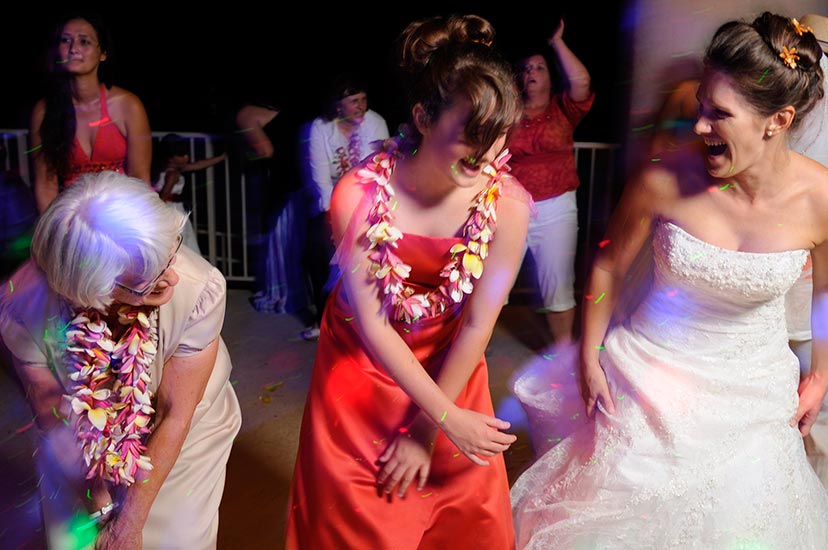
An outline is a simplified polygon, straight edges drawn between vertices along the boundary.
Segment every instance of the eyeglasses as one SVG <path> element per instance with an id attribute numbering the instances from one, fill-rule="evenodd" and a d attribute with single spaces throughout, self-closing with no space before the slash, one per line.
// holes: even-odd
<path id="1" fill-rule="evenodd" d="M 183 235 L 179 233 L 174 250 L 165 268 L 151 281 L 140 290 L 131 288 L 116 281 L 114 285 L 136 296 L 143 297 L 151 292 L 161 278 L 171 266 L 183 242 Z"/>

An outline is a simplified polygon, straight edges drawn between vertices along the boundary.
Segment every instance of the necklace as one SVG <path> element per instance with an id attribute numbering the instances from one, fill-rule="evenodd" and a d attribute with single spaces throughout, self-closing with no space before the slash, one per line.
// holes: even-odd
<path id="1" fill-rule="evenodd" d="M 369 249 L 375 249 L 369 256 L 371 263 L 369 271 L 377 280 L 394 320 L 412 323 L 421 318 L 429 318 L 439 315 L 452 305 L 460 302 L 473 291 L 473 280 L 479 279 L 483 271 L 483 262 L 488 254 L 488 245 L 493 240 L 496 227 L 496 205 L 501 193 L 501 177 L 510 170 L 506 163 L 511 156 L 506 149 L 492 164 L 485 166 L 483 170 L 490 178 L 488 184 L 474 199 L 469 209 L 470 215 L 462 230 L 463 242 L 450 247 L 451 259 L 441 270 L 442 283 L 435 289 L 418 293 L 406 282 L 412 269 L 396 255 L 397 241 L 403 238 L 403 233 L 393 226 L 394 217 L 389 202 L 395 193 L 389 182 L 397 158 L 387 153 L 376 154 L 358 174 L 363 184 L 375 183 L 377 188 L 374 203 L 367 217 L 369 227 L 365 236 L 370 241 Z"/>
<path id="2" fill-rule="evenodd" d="M 98 310 L 90 309 L 77 311 L 66 330 L 67 345 L 66 349 L 69 377 L 74 383 L 70 393 L 66 395 L 76 416 L 75 431 L 81 446 L 87 469 L 86 479 L 97 477 L 127 486 L 133 483 L 137 469 L 152 470 L 151 458 L 143 454 L 146 449 L 144 443 L 154 411 L 151 405 L 152 394 L 148 387 L 151 380 L 148 370 L 156 355 L 158 338 L 157 323 L 158 308 L 138 307 L 123 305 L 117 310 L 118 322 L 127 328 L 116 343 L 111 330 Z"/>

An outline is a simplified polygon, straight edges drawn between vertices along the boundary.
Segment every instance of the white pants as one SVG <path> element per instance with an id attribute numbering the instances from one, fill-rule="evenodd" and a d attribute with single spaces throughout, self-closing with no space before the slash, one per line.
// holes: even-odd
<path id="1" fill-rule="evenodd" d="M 578 223 L 576 191 L 572 190 L 556 197 L 534 203 L 538 214 L 530 219 L 524 256 L 527 251 L 531 253 L 535 264 L 537 282 L 542 301 L 543 310 L 551 312 L 561 312 L 575 307 L 574 291 L 575 271 L 574 267 L 577 245 Z"/>

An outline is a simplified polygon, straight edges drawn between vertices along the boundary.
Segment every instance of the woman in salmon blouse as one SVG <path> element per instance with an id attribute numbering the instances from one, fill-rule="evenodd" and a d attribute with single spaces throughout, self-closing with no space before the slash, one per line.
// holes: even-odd
<path id="1" fill-rule="evenodd" d="M 56 27 L 51 72 L 51 89 L 33 108 L 30 137 L 34 168 L 34 192 L 39 212 L 43 212 L 63 187 L 69 185 L 83 173 L 111 170 L 130 175 L 150 183 L 151 141 L 150 127 L 144 106 L 137 96 L 122 88 L 105 84 L 105 70 L 110 51 L 110 38 L 102 20 L 95 14 L 66 16 Z"/>
<path id="2" fill-rule="evenodd" d="M 509 149 L 513 156 L 510 162 L 513 174 L 533 196 L 538 214 L 530 221 L 527 248 L 534 260 L 542 304 L 551 336 L 557 346 L 572 342 L 575 313 L 574 285 L 575 279 L 574 263 L 577 243 L 578 223 L 576 192 L 579 182 L 573 149 L 575 128 L 591 108 L 594 96 L 591 90 L 589 71 L 563 41 L 564 23 L 562 19 L 547 43 L 556 56 L 554 60 L 548 59 L 545 46 L 519 57 L 517 71 L 524 102 L 524 117 L 509 139 Z M 553 89 L 551 68 L 553 61 L 560 69 L 561 89 Z"/>

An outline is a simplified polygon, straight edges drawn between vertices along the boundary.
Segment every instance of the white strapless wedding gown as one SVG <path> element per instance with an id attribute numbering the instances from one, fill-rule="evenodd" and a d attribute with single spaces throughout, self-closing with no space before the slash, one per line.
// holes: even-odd
<path id="1" fill-rule="evenodd" d="M 799 276 L 807 256 L 806 250 L 751 254 L 719 248 L 698 239 L 670 222 L 657 222 L 653 238 L 654 273 L 652 290 L 628 320 L 608 332 L 600 359 L 617 406 L 615 415 L 597 413 L 595 422 L 584 420 L 584 407 L 576 390 L 574 353 L 550 360 L 544 373 L 527 369 L 514 380 L 513 390 L 530 413 L 532 436 L 536 451 L 547 450 L 515 481 L 511 492 L 518 548 L 542 550 L 597 549 L 828 550 L 828 495 L 807 461 L 801 436 L 789 423 L 798 405 L 799 363 L 788 347 L 783 296 Z"/>

